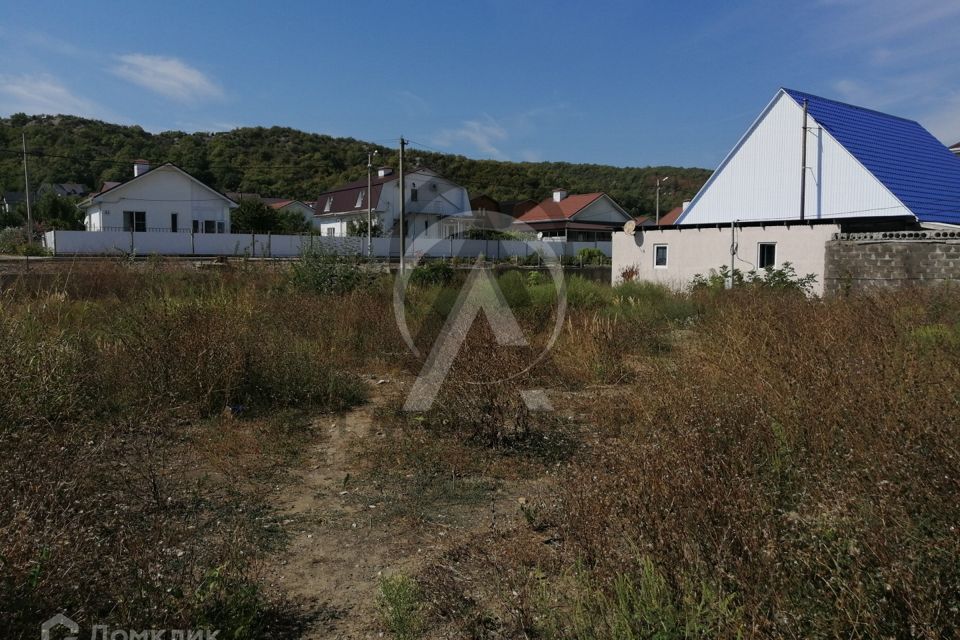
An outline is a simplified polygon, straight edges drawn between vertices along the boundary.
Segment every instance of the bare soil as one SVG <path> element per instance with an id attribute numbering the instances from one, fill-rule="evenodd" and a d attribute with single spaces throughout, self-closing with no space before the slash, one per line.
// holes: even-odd
<path id="1" fill-rule="evenodd" d="M 471 535 L 497 528 L 513 526 L 522 515 L 518 505 L 535 487 L 532 481 L 502 482 L 490 500 L 455 507 L 455 512 L 426 523 L 380 515 L 390 496 L 373 501 L 368 497 L 377 491 L 365 484 L 358 470 L 357 455 L 368 439 L 385 437 L 377 425 L 376 410 L 393 397 L 406 393 L 409 381 L 373 379 L 370 402 L 341 416 L 322 416 L 315 425 L 327 433 L 306 457 L 293 482 L 279 489 L 274 501 L 290 540 L 284 550 L 269 560 L 265 571 L 267 583 L 298 604 L 313 621 L 303 638 L 375 638 L 388 636 L 380 620 L 377 603 L 380 577 L 396 573 L 415 574 Z"/>

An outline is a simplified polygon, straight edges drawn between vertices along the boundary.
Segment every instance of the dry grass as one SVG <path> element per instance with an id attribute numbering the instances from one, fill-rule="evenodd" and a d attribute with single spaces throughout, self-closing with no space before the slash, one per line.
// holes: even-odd
<path id="1" fill-rule="evenodd" d="M 512 532 L 502 541 L 486 541 L 505 568 L 483 580 L 505 582 L 506 600 L 491 593 L 485 609 L 496 613 L 497 626 L 504 635 L 572 638 L 671 637 L 950 637 L 960 625 L 960 539 L 957 535 L 960 443 L 960 350 L 957 339 L 960 298 L 953 289 L 904 292 L 822 302 L 791 295 L 725 296 L 715 300 L 675 354 L 659 364 L 663 384 L 656 388 L 626 387 L 620 400 L 597 405 L 598 428 L 608 432 L 567 469 L 539 524 L 550 542 L 535 553 L 514 553 L 528 533 Z"/>

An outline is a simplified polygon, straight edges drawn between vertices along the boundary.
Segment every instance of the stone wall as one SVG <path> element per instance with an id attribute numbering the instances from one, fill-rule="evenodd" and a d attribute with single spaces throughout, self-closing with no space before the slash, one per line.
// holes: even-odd
<path id="1" fill-rule="evenodd" d="M 862 290 L 878 286 L 895 287 L 952 281 L 960 282 L 960 231 L 928 231 L 835 234 L 826 244 L 824 276 L 824 293 L 828 295 Z"/>

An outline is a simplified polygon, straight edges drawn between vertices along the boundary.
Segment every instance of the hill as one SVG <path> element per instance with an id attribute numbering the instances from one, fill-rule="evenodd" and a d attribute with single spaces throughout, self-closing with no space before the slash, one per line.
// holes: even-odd
<path id="1" fill-rule="evenodd" d="M 144 158 L 155 164 L 170 161 L 218 189 L 311 200 L 324 190 L 366 176 L 367 149 L 376 148 L 380 153 L 378 164 L 397 165 L 397 150 L 349 138 L 339 138 L 279 127 L 252 127 L 217 133 L 187 133 L 174 131 L 152 134 L 137 126 L 124 126 L 72 116 L 31 116 L 17 114 L 0 120 L 0 187 L 6 190 L 22 190 L 21 133 L 26 133 L 30 157 L 31 184 L 35 187 L 44 181 L 81 182 L 93 188 L 108 180 L 125 180 L 130 176 L 132 159 Z M 653 184 L 657 175 L 672 176 L 661 191 L 661 208 L 664 212 L 693 196 L 711 174 L 707 169 L 670 167 L 623 168 L 603 165 L 550 162 L 514 162 L 474 159 L 412 147 L 408 153 L 410 167 L 419 162 L 466 186 L 472 195 L 486 194 L 499 200 L 541 199 L 557 186 L 573 192 L 605 191 L 636 215 L 653 212 L 655 192 Z"/>

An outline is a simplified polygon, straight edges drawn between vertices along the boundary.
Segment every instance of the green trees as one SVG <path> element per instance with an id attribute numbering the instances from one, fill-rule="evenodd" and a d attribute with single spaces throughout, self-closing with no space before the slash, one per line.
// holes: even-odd
<path id="1" fill-rule="evenodd" d="M 311 201 L 320 193 L 341 184 L 366 177 L 367 150 L 378 149 L 382 164 L 397 167 L 396 150 L 349 138 L 337 138 L 279 127 L 243 128 L 221 133 L 147 132 L 141 128 L 122 126 L 70 116 L 30 116 L 19 114 L 0 120 L 0 185 L 9 190 L 21 190 L 23 169 L 19 152 L 21 132 L 26 132 L 28 146 L 35 154 L 29 159 L 32 183 L 76 181 L 98 188 L 103 182 L 132 178 L 132 159 L 145 158 L 155 165 L 169 160 L 214 188 Z M 658 167 L 638 168 L 556 162 L 523 163 L 475 159 L 417 149 L 415 153 L 421 164 L 466 187 L 475 196 L 483 193 L 501 201 L 548 197 L 552 189 L 561 186 L 571 193 L 606 192 L 633 215 L 653 214 L 656 176 L 671 176 L 661 193 L 661 212 L 665 212 L 691 198 L 711 174 L 698 168 Z"/>
<path id="2" fill-rule="evenodd" d="M 236 209 L 231 213 L 231 230 L 235 233 L 280 233 L 291 234 L 308 232 L 312 225 L 299 213 L 295 211 L 278 211 L 268 206 L 258 199 L 254 198 L 243 198 Z"/>

